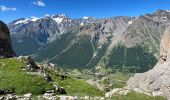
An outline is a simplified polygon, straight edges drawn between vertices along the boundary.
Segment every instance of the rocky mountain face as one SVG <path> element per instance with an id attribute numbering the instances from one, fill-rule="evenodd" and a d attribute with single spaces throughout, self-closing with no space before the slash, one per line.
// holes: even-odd
<path id="1" fill-rule="evenodd" d="M 138 92 L 142 92 L 150 95 L 157 96 L 157 95 L 166 96 L 168 100 L 170 99 L 170 67 L 169 68 L 170 62 L 170 58 L 169 60 L 170 54 L 169 56 L 170 50 L 169 46 L 170 44 L 170 27 L 168 27 L 165 31 L 165 32 L 162 37 L 160 49 L 160 58 L 156 65 L 155 64 L 154 68 L 144 73 L 137 74 L 133 77 L 127 82 L 128 86 L 127 87 L 132 90 L 134 90 Z"/>
<path id="2" fill-rule="evenodd" d="M 13 51 L 11 44 L 10 33 L 8 28 L 6 24 L 1 21 L 0 22 L 0 58 L 12 57 L 16 55 L 15 54 Z"/>
<path id="3" fill-rule="evenodd" d="M 170 12 L 168 11 L 163 10 L 159 10 L 152 14 L 146 14 L 143 16 L 141 16 L 126 30 L 125 35 L 123 40 L 122 38 L 122 41 L 126 46 L 131 47 L 135 45 L 137 45 L 143 43 L 144 41 L 148 41 L 148 43 L 145 42 L 144 44 L 149 45 L 151 45 L 150 49 L 152 48 L 153 51 L 158 51 L 159 49 L 159 45 L 162 35 L 162 34 L 169 23 L 170 19 Z"/>
<path id="4" fill-rule="evenodd" d="M 105 66 L 114 68 L 116 70 L 126 71 L 141 72 L 145 71 L 151 68 L 156 63 L 159 53 L 159 47 L 160 39 L 164 30 L 167 26 L 170 20 L 170 12 L 163 10 L 159 10 L 152 14 L 147 14 L 137 17 L 128 17 L 122 16 L 110 18 L 101 18 L 101 19 L 90 17 L 85 17 L 82 19 L 72 19 L 64 15 L 58 15 L 48 16 L 41 18 L 36 18 L 34 17 L 29 19 L 25 18 L 19 19 L 12 22 L 8 24 L 9 28 L 10 28 L 13 45 L 15 46 L 14 49 L 18 55 L 32 55 L 39 61 L 48 60 L 61 66 L 70 67 L 84 67 Z"/>

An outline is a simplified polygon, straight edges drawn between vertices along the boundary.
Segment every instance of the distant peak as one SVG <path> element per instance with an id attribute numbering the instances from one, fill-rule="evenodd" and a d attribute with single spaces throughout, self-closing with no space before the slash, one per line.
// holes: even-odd
<path id="1" fill-rule="evenodd" d="M 83 19 L 86 20 L 90 18 L 91 17 L 85 16 L 84 15 Z"/>
<path id="2" fill-rule="evenodd" d="M 40 18 L 33 16 L 29 19 L 32 21 L 36 21 L 40 19 Z"/>
<path id="3" fill-rule="evenodd" d="M 160 14 L 158 13 L 162 13 L 165 12 L 163 13 L 170 12 L 170 10 L 162 10 L 160 9 L 158 10 L 154 13 Z"/>
<path id="4" fill-rule="evenodd" d="M 60 14 L 56 15 L 52 15 L 52 17 L 66 17 L 66 15 L 64 14 Z"/>
<path id="5" fill-rule="evenodd" d="M 168 12 L 170 12 L 170 10 L 165 10 Z"/>
<path id="6" fill-rule="evenodd" d="M 22 18 L 18 20 L 14 23 L 15 25 L 20 24 L 26 24 L 32 21 L 33 22 L 34 22 L 40 19 L 40 18 L 33 16 L 30 18 Z"/>

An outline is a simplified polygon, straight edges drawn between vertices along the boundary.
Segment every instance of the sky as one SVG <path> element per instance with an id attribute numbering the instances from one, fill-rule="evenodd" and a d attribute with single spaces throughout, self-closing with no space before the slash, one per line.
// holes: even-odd
<path id="1" fill-rule="evenodd" d="M 148 13 L 152 13 L 159 9 L 168 10 L 170 10 L 170 0 L 0 0 L 0 20 L 4 21 L 7 23 L 19 18 L 29 18 L 33 16 L 36 17 L 42 17 L 48 14 L 49 15 L 60 14 L 64 14 L 71 18 L 83 18 L 83 16 L 90 16 L 98 18 L 107 18 L 117 16 L 139 16 Z"/>

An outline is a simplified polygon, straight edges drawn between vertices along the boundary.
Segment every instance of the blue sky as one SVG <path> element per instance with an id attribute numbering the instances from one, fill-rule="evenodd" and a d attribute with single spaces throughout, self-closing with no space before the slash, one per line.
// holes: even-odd
<path id="1" fill-rule="evenodd" d="M 6 22 L 9 22 L 15 19 L 34 16 L 37 17 L 41 17 L 47 14 L 51 15 L 56 14 L 65 14 L 70 17 L 73 18 L 81 18 L 84 16 L 91 16 L 99 18 L 109 17 L 118 16 L 138 16 L 147 13 L 152 13 L 159 9 L 170 10 L 170 0 L 0 0 L 0 20 L 2 20 Z"/>

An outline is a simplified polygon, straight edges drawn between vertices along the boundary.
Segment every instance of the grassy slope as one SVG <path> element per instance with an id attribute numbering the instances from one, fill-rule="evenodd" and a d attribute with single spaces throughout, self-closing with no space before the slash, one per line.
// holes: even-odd
<path id="1" fill-rule="evenodd" d="M 52 89 L 52 83 L 45 84 L 45 82 L 42 76 L 36 75 L 30 75 L 26 73 L 27 72 L 22 70 L 25 66 L 25 64 L 20 62 L 16 61 L 16 59 L 0 59 L 0 89 L 10 89 L 15 88 L 15 91 L 18 95 L 32 92 L 35 95 L 39 95 L 43 93 L 46 90 Z M 79 96 L 83 96 L 87 95 L 92 96 L 104 96 L 104 93 L 100 91 L 94 87 L 88 84 L 82 80 L 75 79 L 73 78 L 69 78 L 63 81 L 56 77 L 54 73 L 51 73 L 52 76 L 55 82 L 58 82 L 58 84 L 66 89 L 67 95 Z M 140 94 L 132 92 L 124 96 L 116 96 L 112 97 L 112 99 L 117 100 L 165 100 L 164 98 L 160 97 L 153 97 L 147 96 L 143 94 Z M 125 85 L 125 83 L 119 85 L 119 82 L 116 82 L 116 80 L 126 81 L 128 76 L 126 74 L 116 73 L 115 75 L 111 75 L 115 81 L 112 82 L 115 83 L 114 87 L 121 87 Z"/>
<path id="2" fill-rule="evenodd" d="M 104 96 L 104 92 L 102 92 L 95 88 L 95 87 L 88 84 L 83 81 L 84 80 L 69 79 L 62 81 L 58 81 L 58 79 L 56 79 L 59 83 L 59 84 L 65 88 L 67 92 L 68 91 L 69 91 L 67 95 L 80 96 L 86 96 L 84 95 L 93 96 Z"/>
<path id="3" fill-rule="evenodd" d="M 112 100 L 168 100 L 164 98 L 162 97 L 158 97 L 160 96 L 154 97 L 148 96 L 144 94 L 137 93 L 133 92 L 131 92 L 126 95 L 116 96 L 112 97 Z"/>
<path id="4" fill-rule="evenodd" d="M 45 82 L 42 76 L 38 75 L 30 75 L 26 73 L 27 72 L 22 70 L 25 66 L 26 65 L 22 63 L 15 60 L 17 59 L 0 59 L 0 88 L 6 89 L 10 89 L 15 88 L 15 92 L 18 94 L 33 93 L 34 95 L 38 95 L 43 93 L 47 90 L 52 89 L 52 83 L 45 84 Z M 105 95 L 94 87 L 88 84 L 84 81 L 71 78 L 64 80 L 63 81 L 53 75 L 53 79 L 61 86 L 65 88 L 67 93 L 67 95 L 76 95 L 83 96 L 87 95 L 94 96 Z"/>
<path id="5" fill-rule="evenodd" d="M 27 71 L 23 71 L 21 67 L 22 67 L 26 66 L 22 63 L 18 62 L 14 59 L 1 59 L 0 62 L 0 88 L 7 89 L 5 88 L 10 89 L 15 88 L 15 92 L 18 94 L 32 93 L 36 95 L 38 94 L 42 94 L 45 90 L 52 88 L 52 86 L 51 84 L 47 84 L 46 86 L 45 82 L 41 76 L 34 75 L 30 75 L 25 72 Z M 5 64 L 4 66 L 2 65 Z"/>
<path id="6" fill-rule="evenodd" d="M 129 78 L 132 74 L 123 73 L 117 72 L 114 74 L 109 75 L 109 78 L 113 84 L 112 87 L 115 88 L 122 88 L 127 85 L 126 84 L 126 83 Z"/>

